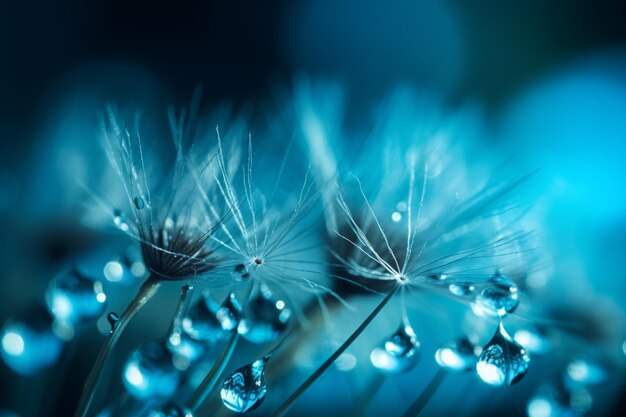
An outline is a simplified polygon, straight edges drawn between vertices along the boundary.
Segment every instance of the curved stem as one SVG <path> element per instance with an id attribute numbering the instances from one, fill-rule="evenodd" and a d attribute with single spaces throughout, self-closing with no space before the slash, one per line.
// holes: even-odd
<path id="1" fill-rule="evenodd" d="M 444 379 L 446 375 L 446 371 L 440 368 L 420 394 L 416 400 L 412 404 L 405 412 L 401 417 L 417 417 L 428 403 L 433 396 L 437 391 Z"/>
<path id="2" fill-rule="evenodd" d="M 293 405 L 298 398 L 313 384 L 360 335 L 380 312 L 398 290 L 399 286 L 395 286 L 347 339 L 317 370 L 298 387 L 294 393 L 286 400 L 280 406 L 270 417 L 280 417 L 285 415 Z"/>
<path id="3" fill-rule="evenodd" d="M 104 343 L 85 383 L 81 397 L 74 417 L 86 417 L 95 394 L 97 386 L 101 377 L 103 367 L 129 322 L 145 305 L 157 292 L 161 284 L 161 279 L 151 274 L 142 285 L 136 295 L 122 314 Z"/>

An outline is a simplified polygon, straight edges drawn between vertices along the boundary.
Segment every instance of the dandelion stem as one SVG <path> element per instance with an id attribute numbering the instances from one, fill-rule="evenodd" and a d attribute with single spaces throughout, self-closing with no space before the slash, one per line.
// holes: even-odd
<path id="1" fill-rule="evenodd" d="M 235 349 L 240 334 L 235 330 L 235 332 L 230 337 L 220 356 L 209 372 L 198 387 L 193 393 L 188 402 L 188 407 L 192 414 L 195 414 L 198 409 L 202 404 L 213 389 L 227 364 Z"/>
<path id="2" fill-rule="evenodd" d="M 285 415 L 293 405 L 298 398 L 315 382 L 320 378 L 323 374 L 335 361 L 360 335 L 369 325 L 391 299 L 400 287 L 396 285 L 348 338 L 316 371 L 303 382 L 289 398 L 282 403 L 280 407 L 270 417 L 281 417 Z"/>
<path id="3" fill-rule="evenodd" d="M 438 369 L 438 370 L 430 381 L 417 398 L 412 404 L 405 412 L 401 417 L 417 417 L 425 407 L 437 391 L 441 385 L 446 376 L 447 372 L 442 369 Z"/>
<path id="4" fill-rule="evenodd" d="M 187 407 L 193 415 L 204 402 L 209 394 L 211 393 L 233 354 L 239 338 L 239 331 L 235 328 L 234 332 L 230 337 L 222 352 L 209 372 L 200 384 L 192 394 L 187 404 Z M 244 298 L 245 302 L 244 307 L 248 303 L 254 289 L 254 282 L 251 282 Z"/>
<path id="5" fill-rule="evenodd" d="M 122 314 L 104 343 L 84 385 L 83 392 L 78 405 L 75 417 L 86 417 L 95 394 L 98 383 L 101 379 L 102 371 L 107 360 L 113 351 L 124 330 L 131 320 L 146 304 L 157 292 L 161 284 L 161 279 L 152 274 L 145 281 L 140 288 L 138 292 Z"/>

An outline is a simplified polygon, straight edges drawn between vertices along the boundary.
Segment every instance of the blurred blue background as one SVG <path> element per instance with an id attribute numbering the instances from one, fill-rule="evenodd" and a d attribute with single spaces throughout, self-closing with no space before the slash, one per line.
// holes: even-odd
<path id="1" fill-rule="evenodd" d="M 619 1 L 445 1 L 432 0 L 387 2 L 338 0 L 278 1 L 200 1 L 154 2 L 100 0 L 85 2 L 6 2 L 0 6 L 0 213 L 0 265 L 0 322 L 41 297 L 48 280 L 67 265 L 70 254 L 87 253 L 104 237 L 76 227 L 74 202 L 82 190 L 71 178 L 88 183 L 97 175 L 81 156 L 94 152 L 97 114 L 106 102 L 114 101 L 127 109 L 140 109 L 154 124 L 145 128 L 164 131 L 166 106 L 187 104 L 196 86 L 203 86 L 203 111 L 225 102 L 252 118 L 266 116 L 267 103 L 277 102 L 296 76 L 334 81 L 346 89 L 347 121 L 361 126 L 371 124 L 370 107 L 400 84 L 439 97 L 451 107 L 469 102 L 482 110 L 489 132 L 482 145 L 514 160 L 521 170 L 541 169 L 532 182 L 537 216 L 544 225 L 543 238 L 552 260 L 549 284 L 547 301 L 575 300 L 582 316 L 596 316 L 603 322 L 611 321 L 605 340 L 626 341 L 624 314 L 626 303 L 626 105 L 626 3 Z M 607 389 L 607 400 L 593 411 L 598 415 L 618 414 L 625 406 L 622 384 Z M 16 377 L 2 364 L 0 405 L 14 406 L 14 392 L 4 388 Z M 76 375 L 61 402 L 71 403 L 80 390 L 81 375 Z M 626 353 L 618 342 L 613 354 L 624 362 Z M 91 358 L 81 360 L 86 373 Z M 524 415 L 522 407 L 510 415 Z M 482 414 L 475 406 L 468 413 Z"/>

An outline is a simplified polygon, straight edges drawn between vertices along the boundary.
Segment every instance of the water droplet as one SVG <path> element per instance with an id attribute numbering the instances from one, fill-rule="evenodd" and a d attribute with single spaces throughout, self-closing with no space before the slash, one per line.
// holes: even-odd
<path id="1" fill-rule="evenodd" d="M 150 342 L 142 345 L 131 354 L 126 362 L 123 373 L 123 382 L 128 392 L 135 397 L 140 399 L 155 398 L 166 398 L 173 394 L 176 390 L 181 376 L 172 361 L 173 357 L 171 352 L 165 347 L 163 343 Z"/>
<path id="2" fill-rule="evenodd" d="M 0 332 L 1 355 L 6 364 L 15 372 L 22 375 L 31 375 L 55 363 L 60 357 L 63 347 L 63 342 L 56 336 L 52 330 L 53 319 L 44 307 L 39 306 L 24 315 L 9 319 Z"/>
<path id="3" fill-rule="evenodd" d="M 246 265 L 244 264 L 237 264 L 233 269 L 232 276 L 235 281 L 244 281 L 250 278 L 250 273 Z"/>
<path id="4" fill-rule="evenodd" d="M 266 388 L 264 373 L 268 357 L 264 357 L 234 371 L 224 382 L 220 393 L 223 404 L 230 410 L 236 413 L 242 413 L 251 411 L 259 407 L 265 398 Z"/>
<path id="5" fill-rule="evenodd" d="M 136 196 L 133 198 L 133 202 L 137 210 L 142 210 L 145 206 L 145 202 L 142 196 Z"/>
<path id="6" fill-rule="evenodd" d="M 148 417 L 194 417 L 191 411 L 185 408 L 180 406 L 175 403 L 170 401 L 159 407 L 149 411 Z"/>
<path id="7" fill-rule="evenodd" d="M 515 283 L 502 275 L 497 274 L 489 280 L 487 287 L 483 289 L 476 299 L 476 306 L 486 314 L 492 316 L 497 316 L 502 317 L 509 313 L 513 312 L 517 307 L 519 303 L 519 298 L 518 289 Z"/>
<path id="8" fill-rule="evenodd" d="M 167 347 L 174 355 L 173 361 L 176 368 L 180 370 L 185 370 L 193 363 L 197 362 L 202 357 L 206 350 L 206 346 L 199 341 L 192 339 L 187 333 L 181 332 L 174 332 L 167 338 Z"/>
<path id="9" fill-rule="evenodd" d="M 213 344 L 219 341 L 227 338 L 227 332 L 223 329 L 220 321 L 217 317 L 217 313 L 221 308 L 208 296 L 203 296 L 199 301 L 192 305 L 187 314 L 182 321 L 182 326 L 183 332 L 190 336 L 192 339 L 204 342 L 209 344 Z"/>
<path id="10" fill-rule="evenodd" d="M 576 359 L 568 364 L 567 369 L 567 375 L 570 381 L 584 386 L 591 385 L 595 385 L 605 383 L 608 379 L 608 373 L 601 365 L 582 359 Z"/>
<path id="11" fill-rule="evenodd" d="M 226 298 L 216 313 L 216 317 L 219 322 L 224 330 L 230 332 L 237 328 L 241 315 L 242 309 L 234 294 L 230 293 Z"/>
<path id="12" fill-rule="evenodd" d="M 462 372 L 470 369 L 474 367 L 476 363 L 475 347 L 467 338 L 463 337 L 452 341 L 450 341 L 436 351 L 435 356 L 436 361 L 440 367 L 448 371 Z"/>
<path id="13" fill-rule="evenodd" d="M 444 273 L 435 273 L 427 275 L 427 279 L 428 278 L 435 281 L 442 281 L 448 278 L 448 276 Z"/>
<path id="14" fill-rule="evenodd" d="M 45 297 L 48 308 L 56 320 L 69 323 L 73 325 L 82 324 L 96 319 L 101 316 L 104 311 L 106 303 L 106 296 L 103 291 L 102 284 L 89 278 L 77 270 L 72 270 L 54 278 L 47 287 Z"/>
<path id="15" fill-rule="evenodd" d="M 501 322 L 492 339 L 485 345 L 476 365 L 476 369 L 479 376 L 484 382 L 497 387 L 513 385 L 521 380 L 528 370 L 530 360 L 524 348 L 508 335 Z"/>
<path id="16" fill-rule="evenodd" d="M 407 208 L 407 204 L 403 201 L 401 201 L 397 203 L 396 206 L 397 211 L 402 212 L 406 212 L 408 207 Z"/>
<path id="17" fill-rule="evenodd" d="M 461 297 L 467 296 L 473 292 L 475 288 L 472 284 L 464 282 L 457 282 L 455 283 L 451 283 L 448 287 L 449 291 L 454 295 Z"/>
<path id="18" fill-rule="evenodd" d="M 255 297 L 250 300 L 243 313 L 243 317 L 239 323 L 238 330 L 242 337 L 251 342 L 259 344 L 267 343 L 276 340 L 287 327 L 291 314 L 289 309 L 285 308 L 284 301 L 275 299 L 270 291 L 266 286 L 262 286 L 260 290 Z"/>
<path id="19" fill-rule="evenodd" d="M 514 339 L 520 344 L 525 347 L 527 351 L 533 354 L 542 355 L 548 353 L 552 347 L 552 343 L 550 341 L 543 333 L 543 332 L 533 328 L 522 329 L 517 330 L 514 335 Z"/>
<path id="20" fill-rule="evenodd" d="M 391 216 L 392 220 L 392 221 L 396 222 L 400 222 L 402 219 L 402 215 L 400 212 L 396 211 L 394 211 Z"/>
<path id="21" fill-rule="evenodd" d="M 374 367 L 385 373 L 400 373 L 411 369 L 416 363 L 418 358 L 421 345 L 413 329 L 407 324 L 403 323 L 399 328 L 388 340 L 383 343 L 383 347 L 378 347 L 372 350 L 370 356 L 370 360 Z"/>
<path id="22" fill-rule="evenodd" d="M 116 325 L 120 318 L 118 314 L 114 312 L 110 312 L 107 316 L 107 320 L 109 324 L 111 329 L 111 333 L 113 333 L 115 330 Z"/>

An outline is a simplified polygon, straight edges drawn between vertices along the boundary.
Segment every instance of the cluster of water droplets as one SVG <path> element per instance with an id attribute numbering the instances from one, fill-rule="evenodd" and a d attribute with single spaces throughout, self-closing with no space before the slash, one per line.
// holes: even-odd
<path id="1" fill-rule="evenodd" d="M 382 343 L 382 345 L 373 349 L 370 355 L 370 360 L 373 366 L 382 372 L 390 374 L 400 373 L 410 370 L 418 362 L 421 345 L 413 329 L 407 321 L 403 321 L 397 330 L 389 338 Z"/>
<path id="2" fill-rule="evenodd" d="M 507 333 L 502 323 L 500 323 L 492 339 L 484 346 L 476 364 L 476 370 L 480 378 L 486 383 L 496 387 L 509 386 L 519 382 L 525 375 L 529 367 L 530 359 L 525 349 Z"/>

